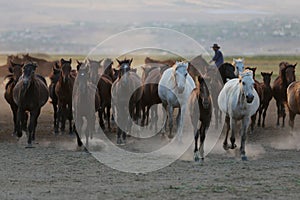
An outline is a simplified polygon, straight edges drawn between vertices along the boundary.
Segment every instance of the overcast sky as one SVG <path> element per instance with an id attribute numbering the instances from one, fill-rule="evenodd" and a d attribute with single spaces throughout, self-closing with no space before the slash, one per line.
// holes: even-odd
<path id="1" fill-rule="evenodd" d="M 296 0 L 228 0 L 50 0 L 9 0 L 11 1 L 0 0 L 0 21 L 2 25 L 0 25 L 2 30 L 8 28 L 30 25 L 48 25 L 70 23 L 76 21 L 94 22 L 98 21 L 118 23 L 131 23 L 143 21 L 176 21 L 180 20 L 184 21 L 195 20 L 204 21 L 228 19 L 231 20 L 238 20 L 267 15 L 299 15 L 298 10 L 300 6 L 300 1 Z"/>

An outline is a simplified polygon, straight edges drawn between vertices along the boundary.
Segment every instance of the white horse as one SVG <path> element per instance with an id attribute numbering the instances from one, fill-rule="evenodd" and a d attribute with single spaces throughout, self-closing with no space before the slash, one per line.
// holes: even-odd
<path id="1" fill-rule="evenodd" d="M 187 71 L 188 67 L 188 62 L 176 62 L 174 66 L 164 71 L 158 85 L 158 94 L 163 103 L 163 107 L 167 110 L 169 122 L 169 137 L 172 137 L 173 117 L 172 118 L 174 108 L 179 107 L 179 112 L 177 118 L 177 132 L 180 141 L 182 134 L 184 117 L 188 101 L 192 91 L 196 87 L 194 82 L 192 78 Z M 166 122 L 164 128 L 164 133 L 166 130 Z"/>
<path id="2" fill-rule="evenodd" d="M 244 70 L 244 58 L 239 58 L 237 59 L 233 58 L 233 62 L 232 65 L 235 66 L 236 70 L 236 75 L 239 76 L 239 74 L 243 72 Z"/>
<path id="3" fill-rule="evenodd" d="M 225 139 L 222 147 L 226 150 L 236 148 L 235 142 L 235 138 L 236 126 L 237 121 L 242 120 L 241 133 L 241 144 L 240 151 L 242 160 L 247 160 L 245 151 L 245 147 L 246 133 L 249 126 L 251 120 L 251 116 L 257 111 L 260 102 L 259 97 L 254 87 L 253 72 L 249 70 L 246 70 L 240 74 L 239 78 L 231 79 L 225 84 L 218 97 L 218 103 L 219 107 L 226 115 L 227 130 Z M 227 140 L 228 136 L 228 133 L 231 128 L 231 146 L 228 146 Z"/>

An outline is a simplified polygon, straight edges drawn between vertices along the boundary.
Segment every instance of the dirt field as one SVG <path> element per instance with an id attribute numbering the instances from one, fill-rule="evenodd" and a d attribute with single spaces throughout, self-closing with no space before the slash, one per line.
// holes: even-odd
<path id="1" fill-rule="evenodd" d="M 299 155 L 300 143 L 300 134 L 297 133 L 300 128 L 299 117 L 296 117 L 296 130 L 293 135 L 288 128 L 279 128 L 275 127 L 276 111 L 273 99 L 267 115 L 266 129 L 256 128 L 255 133 L 248 137 L 246 148 L 249 160 L 244 162 L 232 151 L 225 152 L 219 142 L 207 156 L 203 164 L 195 163 L 192 159 L 192 149 L 188 150 L 184 156 L 172 164 L 160 170 L 145 174 L 136 174 L 120 172 L 110 168 L 98 161 L 90 154 L 76 148 L 75 138 L 67 135 L 54 136 L 52 132 L 52 108 L 49 103 L 43 108 L 38 125 L 36 138 L 39 143 L 32 149 L 24 149 L 26 141 L 22 138 L 18 143 L 15 138 L 11 136 L 12 130 L 12 116 L 8 105 L 3 98 L 3 85 L 1 85 L 0 100 L 1 111 L 0 116 L 0 154 L 1 158 L 0 167 L 0 199 L 300 199 L 300 159 Z M 129 143 L 135 143 L 134 138 L 129 138 Z"/>

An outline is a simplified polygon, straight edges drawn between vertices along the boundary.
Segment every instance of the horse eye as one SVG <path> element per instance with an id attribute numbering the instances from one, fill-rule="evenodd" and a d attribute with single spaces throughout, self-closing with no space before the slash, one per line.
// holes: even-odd
<path id="1" fill-rule="evenodd" d="M 242 82 L 243 85 L 245 85 L 245 82 Z"/>
<path id="2" fill-rule="evenodd" d="M 186 78 L 187 74 L 186 72 L 184 76 L 185 76 Z"/>

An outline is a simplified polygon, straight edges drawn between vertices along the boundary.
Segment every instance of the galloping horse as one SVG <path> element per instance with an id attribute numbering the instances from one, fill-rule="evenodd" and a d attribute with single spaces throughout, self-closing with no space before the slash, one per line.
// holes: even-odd
<path id="1" fill-rule="evenodd" d="M 292 129 L 294 128 L 294 121 L 296 114 L 300 114 L 300 83 L 299 81 L 295 81 L 288 86 L 287 91 L 287 103 L 289 111 L 289 124 Z"/>
<path id="2" fill-rule="evenodd" d="M 5 79 L 8 78 L 9 80 L 6 85 L 5 87 L 5 91 L 4 96 L 6 100 L 9 104 L 11 108 L 13 115 L 14 126 L 14 130 L 12 135 L 16 135 L 17 131 L 17 113 L 18 107 L 16 103 L 14 102 L 13 97 L 13 91 L 16 84 L 22 74 L 22 69 L 24 65 L 25 64 L 18 64 L 11 61 L 10 60 L 10 65 L 9 70 L 10 74 L 5 77 Z"/>
<path id="3" fill-rule="evenodd" d="M 218 99 L 218 103 L 219 107 L 226 115 L 226 119 L 227 127 L 226 136 L 222 147 L 226 150 L 236 148 L 235 139 L 236 125 L 237 121 L 242 120 L 241 141 L 240 153 L 241 153 L 242 160 L 247 160 L 245 149 L 246 134 L 250 123 L 251 117 L 257 110 L 259 106 L 260 101 L 257 93 L 254 87 L 253 73 L 249 70 L 245 70 L 244 72 L 240 74 L 239 78 L 229 80 L 224 86 L 219 95 Z M 229 130 L 231 130 L 231 146 L 228 146 L 227 140 L 228 136 Z"/>
<path id="4" fill-rule="evenodd" d="M 58 110 L 57 115 L 58 119 L 57 122 L 62 122 L 61 123 L 61 131 L 64 132 L 65 130 L 65 126 L 66 118 L 68 118 L 69 122 L 69 134 L 73 134 L 72 125 L 72 96 L 75 77 L 74 77 L 70 74 L 71 72 L 71 64 L 72 60 L 67 61 L 62 58 L 60 62 L 60 70 L 61 68 L 60 76 L 55 88 L 55 94 L 57 95 L 58 101 Z M 58 133 L 59 123 L 55 124 L 55 133 Z"/>
<path id="5" fill-rule="evenodd" d="M 61 72 L 60 68 L 57 63 L 54 64 L 56 65 L 52 67 L 52 72 L 49 77 L 51 81 L 48 90 L 49 88 L 49 95 L 51 99 L 51 103 L 53 107 L 54 113 L 54 130 L 57 127 L 59 122 L 58 121 L 57 113 L 58 107 L 58 98 L 55 92 L 56 85 L 60 77 Z"/>
<path id="6" fill-rule="evenodd" d="M 282 62 L 279 64 L 280 70 L 280 72 L 278 77 L 274 80 L 272 89 L 273 91 L 273 95 L 276 101 L 277 109 L 277 126 L 279 126 L 279 118 L 282 117 L 282 127 L 284 127 L 285 123 L 285 119 L 286 115 L 285 110 L 285 105 L 287 101 L 287 89 L 290 84 L 296 80 L 295 73 L 295 68 L 297 64 L 297 63 L 293 65 L 286 62 Z"/>
<path id="7" fill-rule="evenodd" d="M 105 130 L 104 120 L 103 119 L 103 115 L 106 116 L 108 129 L 111 130 L 110 119 L 111 99 L 111 89 L 113 81 L 114 76 L 112 66 L 113 66 L 113 62 L 112 60 L 107 58 L 108 59 L 104 59 L 101 63 L 101 66 L 104 70 L 103 74 L 101 75 L 97 85 L 98 91 L 98 93 L 100 97 L 100 109 L 98 113 L 99 115 L 100 125 L 103 130 Z"/>
<path id="8" fill-rule="evenodd" d="M 94 85 L 90 82 L 89 77 L 90 79 L 89 73 L 89 69 L 86 65 L 85 67 L 80 67 L 79 71 L 78 69 L 78 74 L 75 80 L 73 96 L 71 97 L 73 98 L 74 118 L 76 122 L 76 130 L 78 130 L 82 131 L 83 121 L 83 117 L 85 117 L 87 122 L 87 126 L 85 131 L 86 143 L 86 147 L 88 147 L 89 139 L 89 138 L 93 139 L 93 134 L 95 131 L 95 119 L 96 121 L 95 113 L 98 109 L 99 111 L 100 104 L 100 100 L 98 94 Z M 94 104 L 96 105 L 94 106 L 90 106 Z"/>
<path id="9" fill-rule="evenodd" d="M 211 121 L 212 109 L 212 100 L 207 86 L 204 80 L 201 76 L 198 76 L 199 87 L 195 88 L 192 92 L 189 100 L 189 104 L 190 115 L 192 123 L 194 130 L 195 148 L 194 149 L 194 160 L 196 161 L 200 161 L 200 157 L 203 161 L 204 157 L 204 143 L 206 135 L 206 132 L 209 127 Z M 198 149 L 198 140 L 200 134 L 200 145 Z M 199 130 L 198 127 L 198 122 L 200 120 L 201 124 Z"/>
<path id="10" fill-rule="evenodd" d="M 137 109 L 136 112 L 140 112 L 139 111 L 138 105 L 142 96 L 142 90 L 141 85 L 141 81 L 139 77 L 136 73 L 131 71 L 131 67 L 132 59 L 125 59 L 121 61 L 117 59 L 117 61 L 119 64 L 119 78 L 113 83 L 112 88 L 112 101 L 114 109 L 112 110 L 118 112 L 114 114 L 115 118 L 118 124 L 117 139 L 117 144 L 126 144 L 126 134 L 125 130 L 130 131 L 131 127 L 131 121 L 130 117 L 133 118 L 135 114 L 134 113 L 135 108 Z"/>
<path id="11" fill-rule="evenodd" d="M 233 58 L 233 66 L 235 66 L 236 70 L 236 76 L 240 76 L 238 75 L 244 71 L 244 58 L 239 58 L 237 59 Z"/>
<path id="12" fill-rule="evenodd" d="M 196 87 L 192 78 L 187 71 L 188 67 L 188 63 L 184 62 L 176 62 L 174 66 L 164 71 L 158 86 L 158 92 L 159 96 L 163 103 L 163 107 L 167 110 L 169 122 L 169 137 L 172 137 L 173 119 L 173 112 L 174 108 L 179 107 L 179 113 L 177 119 L 177 124 L 178 128 L 177 130 L 178 136 L 180 141 L 181 140 L 183 128 L 184 117 L 189 97 L 192 91 Z M 164 131 L 166 131 L 166 127 L 167 123 L 165 123 L 164 127 Z"/>
<path id="13" fill-rule="evenodd" d="M 28 147 L 32 147 L 32 143 L 35 139 L 35 132 L 37 124 L 37 121 L 41 111 L 41 107 L 45 105 L 47 101 L 49 96 L 48 89 L 46 84 L 46 80 L 41 76 L 35 75 L 35 71 L 38 66 L 32 63 L 27 63 L 23 68 L 23 74 L 20 78 L 15 87 L 13 91 L 13 98 L 18 107 L 17 122 L 17 136 L 20 137 L 22 136 L 22 127 L 26 121 L 24 118 L 26 111 L 30 112 L 30 121 L 28 129 Z"/>
<path id="14" fill-rule="evenodd" d="M 261 84 L 262 90 L 262 98 L 260 102 L 259 112 L 259 116 L 257 126 L 260 126 L 261 122 L 261 114 L 263 114 L 262 127 L 265 127 L 265 119 L 267 110 L 270 102 L 273 97 L 272 89 L 270 84 L 271 80 L 271 75 L 272 77 L 273 72 L 269 73 L 263 72 L 261 72 L 261 74 L 263 78 L 263 83 Z"/>
<path id="15" fill-rule="evenodd" d="M 238 78 L 237 77 L 235 74 L 235 68 L 232 64 L 228 63 L 223 63 L 219 68 L 219 72 L 221 76 L 223 83 L 224 84 L 229 80 L 234 78 Z"/>

